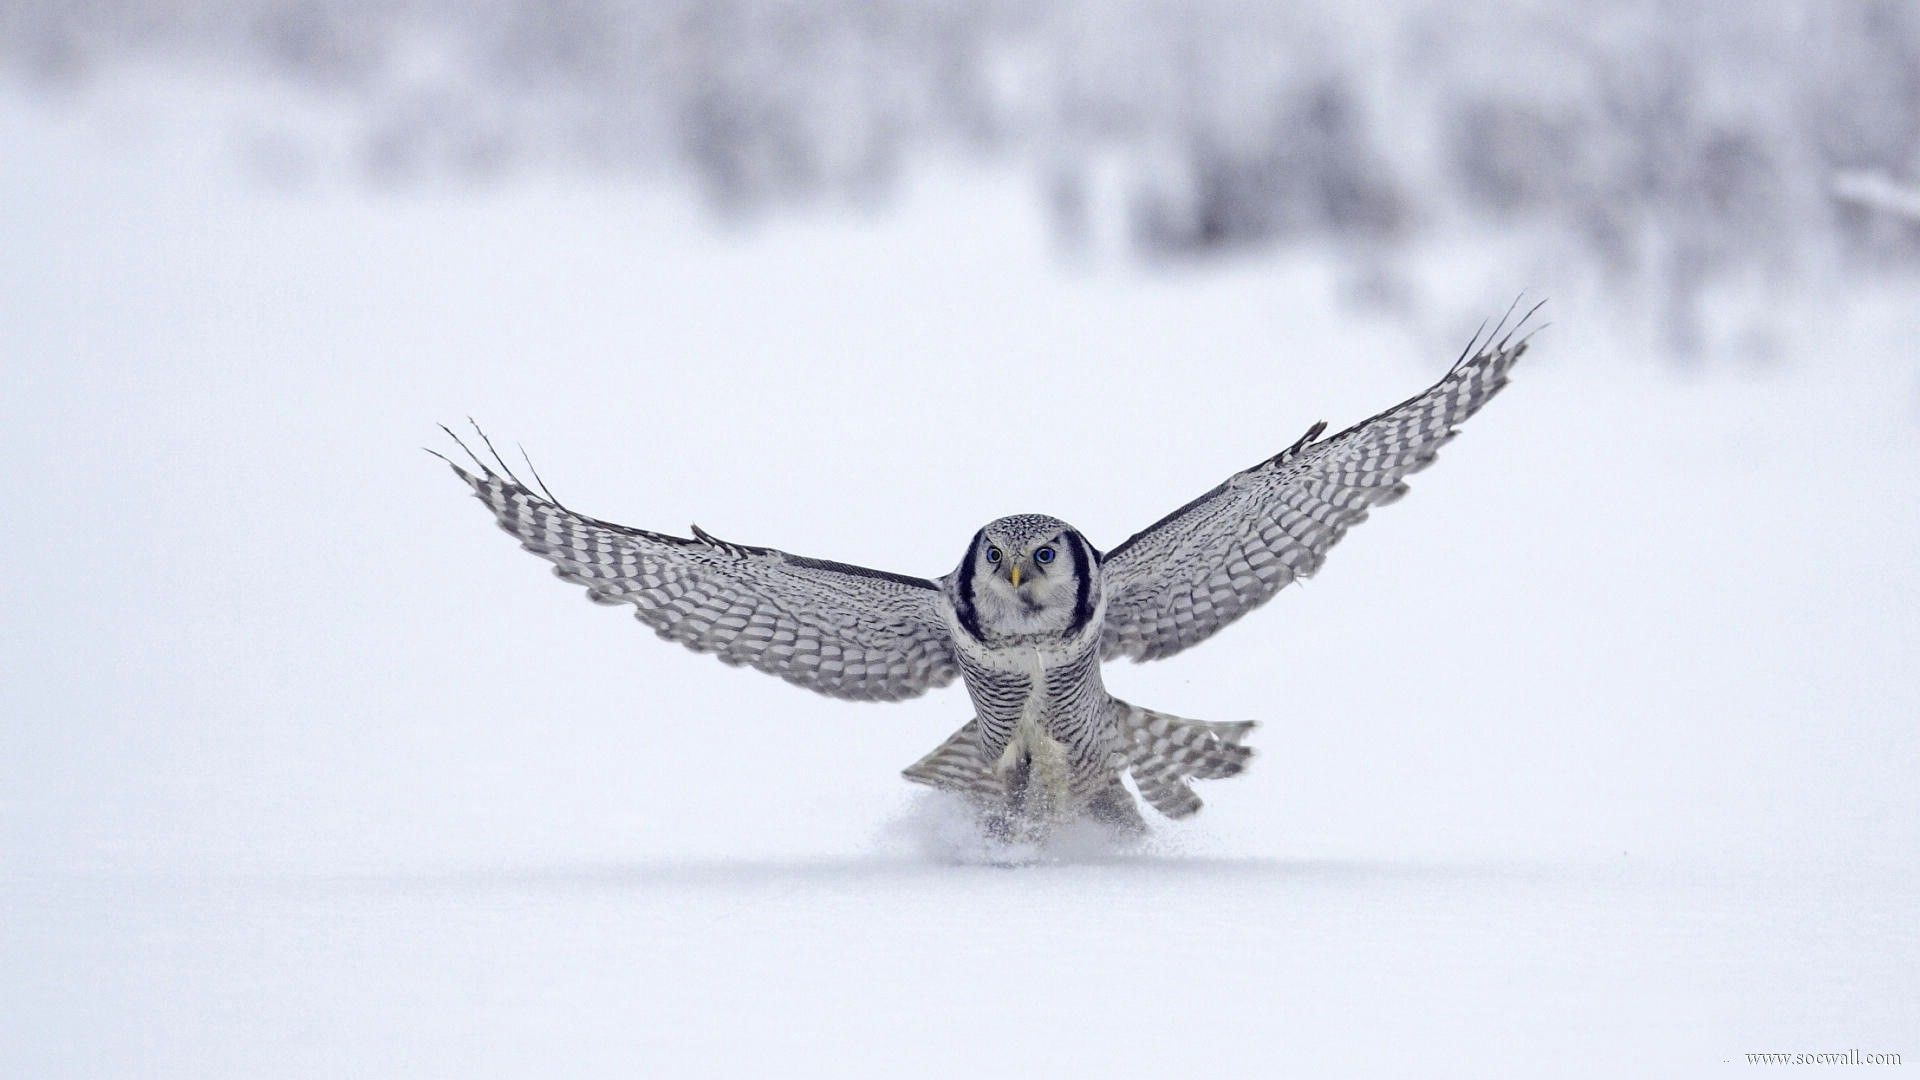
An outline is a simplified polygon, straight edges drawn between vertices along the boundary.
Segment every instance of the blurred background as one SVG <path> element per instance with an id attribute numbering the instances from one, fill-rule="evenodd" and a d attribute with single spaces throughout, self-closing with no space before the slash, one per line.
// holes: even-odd
<path id="1" fill-rule="evenodd" d="M 478 1075 L 858 1071 L 973 1075 L 1014 1065 L 1267 1074 L 1277 1056 L 1318 1073 L 1621 1075 L 1696 1075 L 1755 1051 L 1920 1051 L 1916 1035 L 1920 715 L 1920 7 L 1904 0 L 1637 2 L 597 2 L 0 0 L 0 565 L 0 1072 L 9 1075 Z M 957 863 L 949 817 L 896 775 L 967 718 L 959 689 L 888 707 L 830 702 L 656 641 L 517 552 L 422 446 L 471 413 L 588 514 L 934 577 L 950 570 L 978 525 L 1006 512 L 1052 512 L 1107 548 L 1325 418 L 1339 428 L 1425 387 L 1520 294 L 1550 323 L 1504 392 L 1398 503 L 1346 538 L 1320 574 L 1188 655 L 1106 673 L 1117 696 L 1190 717 L 1261 720 L 1258 765 L 1144 852 L 1079 853 L 1016 872 Z M 1176 973 L 1225 1039 L 1143 1038 Z M 1004 1016 L 1017 986 L 1026 1035 L 977 1037 Z"/>
<path id="2" fill-rule="evenodd" d="M 505 2 L 478 6 L 425 0 L 239 0 L 186 3 L 12 1 L 0 16 L 0 69 L 18 92 L 57 108 L 125 89 L 120 105 L 199 127 L 239 175 L 290 193 L 349 183 L 376 189 L 481 189 L 535 174 L 675 188 L 720 226 L 827 205 L 884 214 L 921 173 L 945 163 L 999 163 L 1023 178 L 1058 260 L 1128 260 L 1171 269 L 1288 251 L 1317 250 L 1337 265 L 1344 299 L 1383 318 L 1417 319 L 1442 301 L 1422 271 L 1436 248 L 1496 244 L 1511 280 L 1596 291 L 1673 361 L 1781 359 L 1784 292 L 1830 314 L 1837 298 L 1913 274 L 1920 238 L 1920 13 L 1902 0 L 1756 0 L 1735 13 L 1620 0 L 1578 6 L 1521 0 L 1257 3 L 1063 2 Z"/>

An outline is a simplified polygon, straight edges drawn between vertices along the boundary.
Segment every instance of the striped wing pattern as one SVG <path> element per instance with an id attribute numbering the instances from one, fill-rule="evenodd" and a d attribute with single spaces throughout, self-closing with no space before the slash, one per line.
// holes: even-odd
<path id="1" fill-rule="evenodd" d="M 912 781 L 989 802 L 1001 798 L 1005 791 L 982 748 L 977 721 L 970 720 L 934 750 L 903 771 L 903 776 Z"/>
<path id="2" fill-rule="evenodd" d="M 532 492 L 502 466 L 497 472 L 471 454 L 476 471 L 448 463 L 523 548 L 553 563 L 556 576 L 585 588 L 596 602 L 633 605 L 637 618 L 665 638 L 733 665 L 747 665 L 828 696 L 857 700 L 899 700 L 951 682 L 959 671 L 938 606 L 941 594 L 935 582 L 721 541 L 696 528 L 689 539 L 620 526 L 573 512 L 543 492 Z"/>
<path id="3" fill-rule="evenodd" d="M 1254 752 L 1242 743 L 1255 726 L 1253 722 L 1209 722 L 1184 719 L 1113 699 L 1117 721 L 1131 762 L 1129 770 L 1142 797 L 1159 812 L 1174 820 L 1190 816 L 1202 808 L 1202 801 L 1189 785 L 1190 779 L 1218 779 L 1237 775 L 1245 769 Z"/>
<path id="4" fill-rule="evenodd" d="M 1146 660 L 1170 656 L 1203 640 L 1266 601 L 1286 585 L 1319 569 L 1327 551 L 1374 507 L 1389 504 L 1406 492 L 1405 478 L 1430 464 L 1462 423 L 1507 384 L 1510 368 L 1526 350 L 1526 339 L 1500 338 L 1498 327 L 1481 349 L 1471 344 L 1453 369 L 1433 387 L 1361 424 L 1317 442 L 1325 424 L 1319 424 L 1286 450 L 1244 471 L 1110 551 L 1104 561 L 1108 598 L 1103 655 Z"/>

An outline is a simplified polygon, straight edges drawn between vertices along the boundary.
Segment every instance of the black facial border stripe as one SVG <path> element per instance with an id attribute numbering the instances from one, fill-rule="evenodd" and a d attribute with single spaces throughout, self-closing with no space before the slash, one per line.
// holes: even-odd
<path id="1" fill-rule="evenodd" d="M 974 602 L 975 561 L 980 555 L 985 533 L 984 527 L 975 535 L 960 566 L 956 583 L 955 609 L 961 627 L 977 641 L 985 641 Z"/>
<path id="2" fill-rule="evenodd" d="M 1069 637 L 1076 635 L 1086 626 L 1093 612 L 1091 593 L 1092 576 L 1095 564 L 1091 549 L 1077 531 L 1068 530 L 1065 534 L 1075 549 L 1076 597 L 1073 616 L 1067 631 Z"/>

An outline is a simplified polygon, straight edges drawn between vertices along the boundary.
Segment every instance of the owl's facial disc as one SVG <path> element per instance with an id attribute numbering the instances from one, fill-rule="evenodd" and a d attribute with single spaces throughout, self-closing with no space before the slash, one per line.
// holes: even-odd
<path id="1" fill-rule="evenodd" d="M 997 571 L 998 585 L 1007 590 L 1007 602 L 1029 615 L 1039 614 L 1060 599 L 1058 593 L 1063 584 L 1062 575 L 1049 571 L 1058 567 L 1058 548 L 1066 542 L 1057 534 L 1049 538 L 1027 537 L 1024 543 L 992 541 L 988 552 L 989 564 Z"/>
<path id="2" fill-rule="evenodd" d="M 1089 576 L 1094 571 L 1085 555 L 1085 544 L 1063 521 L 1043 515 L 1018 515 L 993 521 L 981 531 L 960 577 L 967 605 L 964 614 L 989 631 L 1009 634 L 1059 632 L 1084 623 L 1082 612 L 1092 604 Z"/>

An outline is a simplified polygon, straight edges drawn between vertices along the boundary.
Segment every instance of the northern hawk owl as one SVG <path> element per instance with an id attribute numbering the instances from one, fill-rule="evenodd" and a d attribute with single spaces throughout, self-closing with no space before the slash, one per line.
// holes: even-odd
<path id="1" fill-rule="evenodd" d="M 1204 640 L 1314 570 L 1348 529 L 1406 492 L 1405 477 L 1429 464 L 1462 423 L 1503 387 L 1527 340 L 1497 329 L 1483 340 L 1477 333 L 1446 376 L 1423 393 L 1329 438 L 1320 422 L 1281 452 L 1246 469 L 1108 551 L 1101 551 L 1071 525 L 1047 515 L 1021 514 L 993 520 L 973 535 L 956 570 L 938 579 L 907 576 L 722 540 L 695 526 L 685 538 L 614 524 L 564 507 L 538 480 L 531 490 L 492 453 L 497 471 L 469 451 L 477 472 L 448 462 L 509 533 L 597 602 L 628 605 L 662 637 L 836 698 L 897 701 L 963 679 L 974 716 L 903 775 L 970 799 L 990 832 L 1032 837 L 1065 820 L 1087 817 L 1127 831 L 1144 827 L 1126 780 L 1161 815 L 1184 819 L 1202 806 L 1188 781 L 1234 776 L 1248 764 L 1251 721 L 1216 723 L 1183 718 L 1123 702 L 1104 690 L 1101 663 L 1120 657 L 1141 661 L 1170 656 Z"/>

